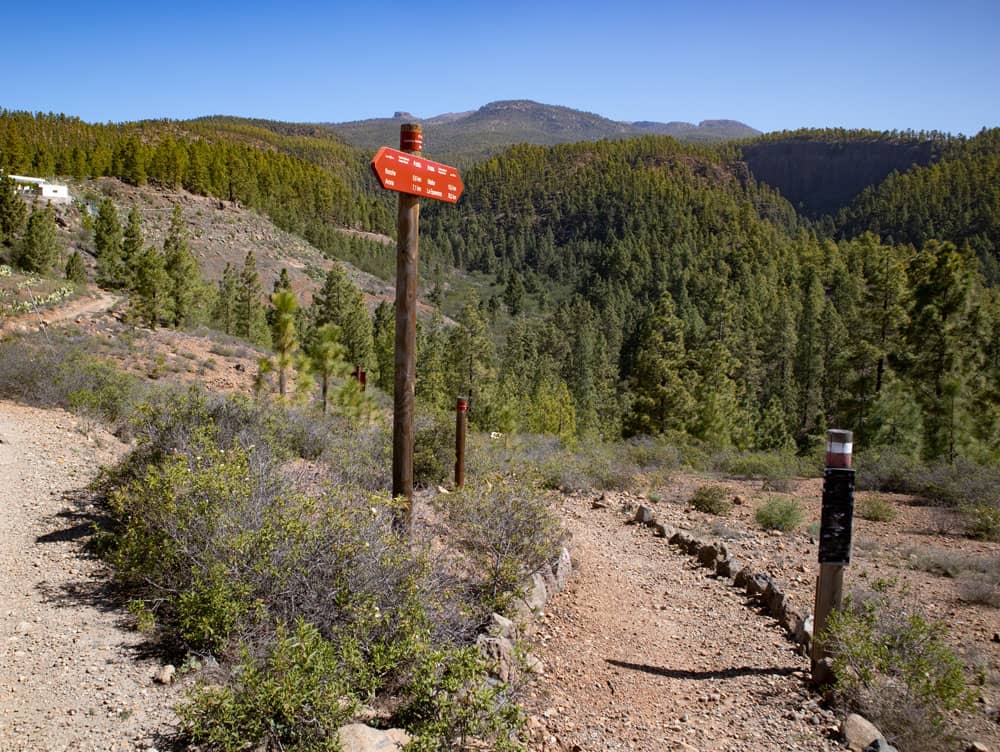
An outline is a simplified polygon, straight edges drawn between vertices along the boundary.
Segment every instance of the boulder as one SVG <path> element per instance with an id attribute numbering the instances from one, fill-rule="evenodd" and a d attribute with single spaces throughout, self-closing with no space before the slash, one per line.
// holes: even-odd
<path id="1" fill-rule="evenodd" d="M 651 524 L 654 520 L 654 516 L 651 510 L 647 507 L 641 504 L 637 509 L 632 520 L 633 523 L 646 525 Z"/>
<path id="2" fill-rule="evenodd" d="M 399 752 L 411 741 L 410 736 L 402 729 L 379 730 L 359 723 L 353 723 L 340 728 L 337 732 L 341 749 L 345 752 Z"/>
<path id="3" fill-rule="evenodd" d="M 718 548 L 713 544 L 707 544 L 700 547 L 697 553 L 697 561 L 704 567 L 714 570 L 719 556 Z"/>
<path id="4" fill-rule="evenodd" d="M 739 561 L 731 557 L 725 557 L 717 561 L 716 566 L 716 574 L 721 577 L 731 578 L 744 567 Z"/>
<path id="5" fill-rule="evenodd" d="M 734 576 L 733 585 L 738 588 L 744 589 L 748 588 L 753 572 L 748 566 L 745 566 L 740 568 L 736 568 L 736 573 Z"/>
<path id="6" fill-rule="evenodd" d="M 746 587 L 747 594 L 752 597 L 757 597 L 763 595 L 769 585 L 772 581 L 768 575 L 761 573 L 752 573 L 749 577 Z"/>
<path id="7" fill-rule="evenodd" d="M 561 591 L 565 587 L 572 572 L 572 562 L 570 554 L 566 547 L 562 547 L 560 551 L 559 557 L 553 569 L 557 591 Z"/>
<path id="8" fill-rule="evenodd" d="M 865 748 L 864 752 L 898 752 L 897 748 L 891 745 L 883 739 L 876 739 Z"/>
<path id="9" fill-rule="evenodd" d="M 790 637 L 795 638 L 803 618 L 799 612 L 791 604 L 787 599 L 782 615 L 779 619 L 779 623 Z"/>
<path id="10" fill-rule="evenodd" d="M 516 679 L 518 675 L 515 648 L 513 641 L 505 637 L 489 637 L 481 634 L 477 639 L 476 643 L 484 657 L 492 663 L 491 673 L 501 681 L 506 683 Z"/>
<path id="11" fill-rule="evenodd" d="M 537 615 L 541 614 L 548 599 L 548 592 L 545 581 L 541 574 L 536 573 L 528 584 L 524 599 L 530 611 Z"/>
<path id="12" fill-rule="evenodd" d="M 855 752 L 864 752 L 873 742 L 880 741 L 885 743 L 885 738 L 874 724 L 857 714 L 852 713 L 847 716 L 841 727 L 841 733 L 849 749 Z"/>
<path id="13" fill-rule="evenodd" d="M 761 597 L 764 605 L 769 613 L 775 618 L 780 620 L 783 618 L 786 605 L 785 595 L 775 581 L 769 580 Z"/>
<path id="14" fill-rule="evenodd" d="M 517 628 L 513 621 L 497 613 L 493 613 L 488 631 L 491 636 L 504 637 L 510 639 L 516 639 Z"/>
<path id="15" fill-rule="evenodd" d="M 674 535 L 675 529 L 671 526 L 658 522 L 653 525 L 654 535 L 668 540 Z"/>
<path id="16" fill-rule="evenodd" d="M 678 531 L 668 539 L 670 543 L 676 545 L 680 548 L 686 550 L 689 542 L 693 540 L 689 533 L 682 531 Z"/>

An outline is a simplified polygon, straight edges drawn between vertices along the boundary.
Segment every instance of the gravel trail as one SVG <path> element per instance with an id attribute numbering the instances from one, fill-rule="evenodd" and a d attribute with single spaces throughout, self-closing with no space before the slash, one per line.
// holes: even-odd
<path id="1" fill-rule="evenodd" d="M 646 528 L 624 524 L 627 518 L 614 509 L 592 509 L 590 498 L 565 498 L 561 515 L 573 536 L 571 548 L 575 571 L 565 591 L 553 598 L 536 634 L 533 652 L 544 661 L 545 673 L 538 681 L 530 705 L 537 749 L 636 752 L 688 750 L 728 752 L 815 751 L 841 748 L 832 736 L 837 722 L 832 713 L 818 706 L 805 686 L 809 663 L 786 638 L 774 619 L 763 615 L 724 579 L 716 579 Z"/>
<path id="2" fill-rule="evenodd" d="M 161 664 L 144 654 L 142 635 L 127 629 L 120 606 L 106 596 L 107 575 L 101 564 L 83 550 L 96 516 L 85 488 L 103 464 L 112 463 L 125 450 L 121 442 L 98 428 L 83 432 L 76 417 L 60 410 L 42 410 L 0 401 L 0 616 L 0 752 L 149 749 L 155 745 L 154 734 L 169 733 L 173 719 L 172 707 L 180 692 L 179 685 L 161 686 L 151 679 Z"/>

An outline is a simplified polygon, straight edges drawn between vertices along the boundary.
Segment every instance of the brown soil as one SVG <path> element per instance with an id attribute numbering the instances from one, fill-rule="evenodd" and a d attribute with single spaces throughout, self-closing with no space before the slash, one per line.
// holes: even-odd
<path id="1" fill-rule="evenodd" d="M 694 560 L 644 527 L 626 524 L 637 502 L 652 507 L 658 520 L 710 540 L 724 540 L 732 555 L 756 570 L 771 574 L 801 610 L 812 612 L 817 566 L 817 544 L 807 528 L 819 518 L 821 479 L 795 482 L 788 495 L 804 506 L 807 520 L 799 531 L 785 534 L 764 533 L 754 521 L 754 510 L 770 496 L 757 481 L 722 481 L 742 502 L 725 518 L 699 513 L 684 503 L 705 479 L 679 475 L 658 504 L 626 494 L 605 494 L 603 510 L 591 508 L 594 497 L 564 497 L 560 511 L 573 537 L 572 550 L 576 571 L 567 590 L 553 598 L 534 642 L 546 668 L 529 701 L 538 749 L 625 750 L 634 751 L 678 749 L 760 752 L 776 749 L 837 749 L 835 708 L 824 708 L 806 686 L 808 663 L 775 622 L 727 581 L 708 574 Z M 898 580 L 931 616 L 947 622 L 952 643 L 969 666 L 981 668 L 985 676 L 976 710 L 953 717 L 961 737 L 1000 750 L 1000 645 L 993 638 L 1000 629 L 1000 612 L 996 607 L 962 601 L 955 580 L 924 571 L 921 557 L 953 554 L 1000 562 L 1000 544 L 971 541 L 959 535 L 960 525 L 945 512 L 917 505 L 908 497 L 883 495 L 899 513 L 891 523 L 855 519 L 854 553 L 844 581 L 848 592 L 877 578 Z"/>

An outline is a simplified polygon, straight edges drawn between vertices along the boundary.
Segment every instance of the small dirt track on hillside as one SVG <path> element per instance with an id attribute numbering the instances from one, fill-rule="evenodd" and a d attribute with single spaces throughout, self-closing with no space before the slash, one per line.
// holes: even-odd
<path id="1" fill-rule="evenodd" d="M 545 674 L 537 683 L 529 708 L 538 741 L 534 749 L 639 752 L 677 750 L 769 752 L 775 749 L 813 751 L 840 748 L 830 736 L 834 715 L 818 707 L 805 687 L 808 665 L 772 618 L 764 616 L 724 579 L 716 579 L 642 526 L 625 525 L 626 517 L 616 509 L 591 509 L 591 498 L 569 497 L 563 501 L 562 515 L 573 536 L 572 551 L 576 570 L 565 591 L 552 599 L 535 639 L 535 652 L 544 662 Z"/>
<path id="2" fill-rule="evenodd" d="M 62 411 L 37 409 L 0 401 L 0 558 L 0 748 L 3 752 L 143 750 L 153 745 L 153 734 L 169 731 L 179 686 L 163 687 L 151 681 L 160 664 L 142 657 L 142 636 L 125 628 L 120 607 L 106 596 L 107 578 L 100 564 L 82 550 L 96 516 L 85 488 L 101 464 L 112 463 L 124 449 L 115 438 L 97 428 L 84 435 L 76 417 Z"/>

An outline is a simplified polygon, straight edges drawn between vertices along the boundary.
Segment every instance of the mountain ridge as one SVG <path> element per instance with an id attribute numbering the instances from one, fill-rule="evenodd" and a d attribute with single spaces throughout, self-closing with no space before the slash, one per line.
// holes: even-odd
<path id="1" fill-rule="evenodd" d="M 705 119 L 696 124 L 684 121 L 616 121 L 594 113 L 563 106 L 544 104 L 526 98 L 490 102 L 474 110 L 441 114 L 423 118 L 404 111 L 395 111 L 393 117 L 366 119 L 336 123 L 330 122 L 317 124 L 331 130 L 349 144 L 358 148 L 373 150 L 382 145 L 395 143 L 400 122 L 411 121 L 434 127 L 434 131 L 425 135 L 425 144 L 434 156 L 463 163 L 489 157 L 514 144 L 525 143 L 546 146 L 607 138 L 618 139 L 647 135 L 670 135 L 682 141 L 702 143 L 751 138 L 762 133 L 740 121 L 729 119 Z"/>

